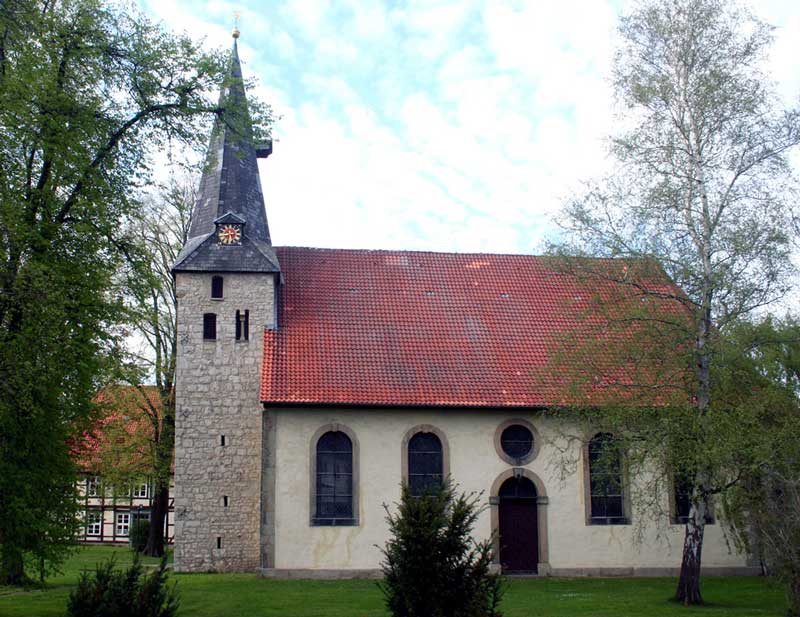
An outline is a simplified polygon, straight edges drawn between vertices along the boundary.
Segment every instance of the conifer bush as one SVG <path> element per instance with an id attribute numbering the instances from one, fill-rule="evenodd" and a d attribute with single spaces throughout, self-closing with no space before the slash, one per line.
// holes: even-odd
<path id="1" fill-rule="evenodd" d="M 136 518 L 131 526 L 129 539 L 131 548 L 138 553 L 143 552 L 146 546 L 149 534 L 150 525 L 150 521 L 146 519 Z"/>
<path id="2" fill-rule="evenodd" d="M 503 617 L 498 608 L 503 592 L 502 579 L 489 571 L 492 559 L 491 540 L 476 542 L 472 536 L 472 530 L 482 509 L 478 505 L 480 494 L 458 494 L 449 480 L 428 490 L 420 496 L 413 496 L 408 486 L 404 485 L 396 514 L 385 505 L 390 532 L 390 538 L 382 550 L 384 557 L 382 568 L 384 578 L 380 586 L 384 594 L 387 606 L 394 617 Z"/>
<path id="3" fill-rule="evenodd" d="M 178 596 L 175 586 L 168 587 L 166 570 L 167 562 L 164 555 L 158 568 L 149 574 L 145 574 L 138 553 L 136 553 L 132 565 L 126 570 L 116 570 L 114 559 L 98 565 L 93 576 L 83 573 L 75 590 L 70 593 L 67 606 L 67 617 L 176 617 L 178 609 Z"/>

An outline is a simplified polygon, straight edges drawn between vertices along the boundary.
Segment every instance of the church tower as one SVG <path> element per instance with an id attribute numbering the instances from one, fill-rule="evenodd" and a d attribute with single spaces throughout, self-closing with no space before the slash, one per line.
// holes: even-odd
<path id="1" fill-rule="evenodd" d="M 272 247 L 256 160 L 270 155 L 272 146 L 253 143 L 252 124 L 248 109 L 237 46 L 234 39 L 228 74 L 219 101 L 224 113 L 213 126 L 197 202 L 193 210 L 189 238 L 173 267 L 178 301 L 177 320 L 178 351 L 176 374 L 175 515 L 175 570 L 180 571 L 256 571 L 261 565 L 262 408 L 259 392 L 264 330 L 276 328 L 276 293 L 280 280 L 280 265 Z"/>

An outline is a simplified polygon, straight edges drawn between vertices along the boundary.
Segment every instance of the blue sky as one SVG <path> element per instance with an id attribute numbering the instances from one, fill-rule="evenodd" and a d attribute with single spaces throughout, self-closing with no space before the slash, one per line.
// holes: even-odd
<path id="1" fill-rule="evenodd" d="M 170 28 L 205 38 L 209 46 L 230 46 L 234 12 L 241 12 L 239 49 L 245 75 L 259 80 L 255 93 L 270 104 L 281 119 L 274 128 L 274 153 L 260 168 L 273 242 L 278 245 L 521 253 L 538 252 L 544 234 L 552 231 L 552 216 L 580 181 L 607 169 L 604 138 L 615 130 L 611 93 L 607 78 L 614 46 L 616 19 L 627 3 L 590 0 L 535 1 L 449 0 L 374 2 L 363 0 L 211 1 L 139 0 L 147 12 Z M 800 38 L 800 2 L 763 0 L 751 5 L 755 13 L 778 27 L 769 68 L 783 96 L 794 101 L 800 91 L 797 42 Z"/>

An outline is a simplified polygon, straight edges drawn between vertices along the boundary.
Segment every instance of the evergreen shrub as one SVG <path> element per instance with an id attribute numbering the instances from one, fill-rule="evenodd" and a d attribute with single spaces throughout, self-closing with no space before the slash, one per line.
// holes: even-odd
<path id="1" fill-rule="evenodd" d="M 498 609 L 503 591 L 502 579 L 489 571 L 492 559 L 491 538 L 477 543 L 472 536 L 472 530 L 482 509 L 478 504 L 481 494 L 457 494 L 450 480 L 431 488 L 420 496 L 413 496 L 408 486 L 404 484 L 397 512 L 393 514 L 385 504 L 390 532 L 390 538 L 382 550 L 384 557 L 382 568 L 384 578 L 380 585 L 388 607 L 394 617 L 503 617 Z"/>
<path id="2" fill-rule="evenodd" d="M 166 554 L 162 559 L 159 567 L 149 574 L 144 573 L 138 553 L 136 553 L 132 565 L 126 570 L 115 570 L 114 559 L 98 565 L 93 576 L 83 573 L 75 590 L 70 593 L 67 606 L 67 617 L 176 617 L 179 605 L 178 596 L 175 586 L 167 587 Z"/>
<path id="3" fill-rule="evenodd" d="M 143 552 L 146 546 L 148 538 L 150 526 L 150 521 L 146 519 L 138 518 L 133 521 L 130 530 L 129 541 L 132 549 L 138 553 Z"/>

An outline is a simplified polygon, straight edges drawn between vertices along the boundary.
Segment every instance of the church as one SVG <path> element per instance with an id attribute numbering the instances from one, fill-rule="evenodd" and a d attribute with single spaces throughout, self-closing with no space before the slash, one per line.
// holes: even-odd
<path id="1" fill-rule="evenodd" d="M 605 482 L 595 481 L 600 471 L 593 466 L 603 446 L 603 435 L 586 435 L 585 446 L 576 446 L 577 470 L 565 478 L 556 477 L 551 463 L 562 445 L 552 418 L 542 412 L 563 406 L 562 385 L 549 362 L 561 342 L 578 332 L 594 290 L 587 283 L 548 269 L 547 260 L 535 256 L 283 247 L 272 246 L 256 160 L 272 153 L 271 144 L 253 143 L 238 52 L 234 40 L 229 77 L 221 95 L 223 106 L 245 120 L 243 129 L 216 120 L 187 242 L 173 267 L 178 299 L 178 355 L 176 380 L 175 569 L 180 572 L 250 571 L 273 577 L 320 578 L 377 576 L 388 531 L 384 507 L 398 502 L 402 482 L 417 492 L 449 475 L 462 491 L 479 493 L 483 509 L 475 530 L 476 538 L 493 538 L 496 566 L 503 571 L 548 575 L 669 575 L 679 571 L 688 497 L 676 489 L 664 498 L 670 520 L 647 522 L 630 502 L 623 461 L 604 469 Z M 702 562 L 706 574 L 758 573 L 750 558 L 728 547 L 719 523 L 707 526 Z"/>

